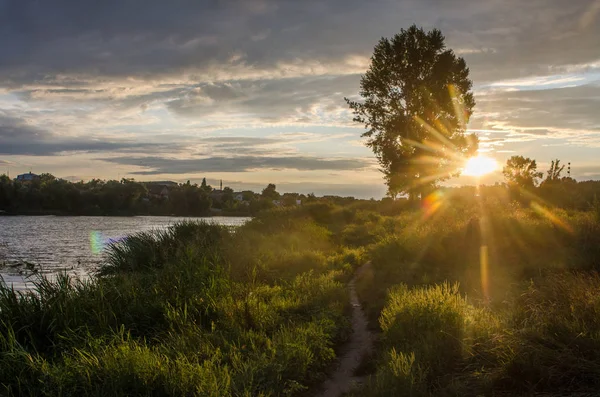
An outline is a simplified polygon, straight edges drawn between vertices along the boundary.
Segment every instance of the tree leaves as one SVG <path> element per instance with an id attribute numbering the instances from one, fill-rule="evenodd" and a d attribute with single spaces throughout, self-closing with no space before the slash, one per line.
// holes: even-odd
<path id="1" fill-rule="evenodd" d="M 359 93 L 363 101 L 346 100 L 355 117 L 353 121 L 364 124 L 366 131 L 361 136 L 368 138 L 367 143 L 376 156 L 386 179 L 389 193 L 394 196 L 401 193 L 423 196 L 424 191 L 437 182 L 446 179 L 456 172 L 458 160 L 477 149 L 476 136 L 466 137 L 466 126 L 475 103 L 471 89 L 472 83 L 468 78 L 469 71 L 464 60 L 445 48 L 444 37 L 438 29 L 427 32 L 414 25 L 389 39 L 384 37 L 375 46 L 369 70 L 361 77 Z"/>

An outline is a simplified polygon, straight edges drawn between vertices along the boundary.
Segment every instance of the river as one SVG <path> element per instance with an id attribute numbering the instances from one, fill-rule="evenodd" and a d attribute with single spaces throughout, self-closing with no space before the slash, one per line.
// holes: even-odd
<path id="1" fill-rule="evenodd" d="M 133 233 L 166 228 L 181 220 L 202 220 L 230 226 L 240 226 L 250 219 L 241 217 L 226 217 L 194 218 L 142 216 L 130 217 L 95 217 L 81 216 L 77 217 L 61 216 L 0 216 L 0 274 L 4 283 L 18 290 L 31 288 L 31 273 L 42 273 L 51 278 L 60 272 L 66 272 L 80 278 L 86 277 L 101 264 L 107 242 L 111 239 L 118 239 Z"/>

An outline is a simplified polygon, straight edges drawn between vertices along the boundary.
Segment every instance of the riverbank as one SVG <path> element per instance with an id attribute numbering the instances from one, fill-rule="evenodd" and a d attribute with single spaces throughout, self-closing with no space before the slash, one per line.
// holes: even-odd
<path id="1" fill-rule="evenodd" d="M 347 318 L 349 310 L 344 282 L 351 273 L 344 250 L 332 243 L 328 230 L 304 219 L 272 217 L 267 216 L 240 227 L 234 234 L 228 228 L 212 224 L 182 223 L 168 230 L 136 234 L 114 245 L 100 274 L 83 283 L 63 276 L 54 282 L 36 281 L 36 293 L 19 294 L 8 289 L 0 289 L 0 311 L 4 315 L 0 326 L 0 379 L 4 394 L 89 395 L 258 395 L 298 393 L 321 380 L 335 359 L 335 349 L 347 338 L 350 327 Z"/>
<path id="2" fill-rule="evenodd" d="M 20 295 L 7 289 L 0 289 L 0 380 L 5 394 L 88 395 L 304 395 L 328 380 L 362 378 L 365 383 L 349 393 L 356 396 L 509 395 L 586 392 L 597 388 L 600 371 L 600 321 L 596 315 L 600 310 L 600 216 L 595 212 L 570 212 L 538 206 L 527 208 L 489 201 L 478 203 L 447 203 L 389 214 L 389 208 L 371 203 L 341 207 L 323 204 L 265 212 L 234 231 L 217 225 L 184 223 L 165 231 L 139 233 L 115 244 L 98 276 L 82 283 L 63 277 L 53 282 L 37 281 L 37 293 Z M 348 296 L 348 283 L 358 296 L 372 334 L 378 335 L 373 354 L 360 353 L 358 373 L 346 374 L 343 356 L 352 340 L 353 318 L 358 315 Z M 370 265 L 355 275 L 360 265 L 369 261 Z M 331 374 L 341 359 L 342 367 Z"/>
<path id="3" fill-rule="evenodd" d="M 159 212 L 151 213 L 139 212 L 124 212 L 120 211 L 110 212 L 97 212 L 93 211 L 89 212 L 48 211 L 17 211 L 13 212 L 7 211 L 0 211 L 0 216 L 82 216 L 105 217 L 123 217 L 146 216 L 153 216 L 162 217 L 166 216 L 175 217 L 205 218 L 210 217 L 250 217 L 254 214 L 248 211 L 226 211 L 211 209 L 212 210 L 200 213 L 188 214 L 161 213 Z"/>
<path id="4" fill-rule="evenodd" d="M 44 216 L 13 216 L 0 218 L 0 276 L 4 276 L 4 282 L 7 286 L 19 289 L 25 289 L 31 286 L 31 276 L 39 273 L 53 278 L 59 271 L 82 277 L 94 272 L 101 266 L 104 256 L 104 249 L 113 241 L 120 241 L 128 235 L 143 231 L 163 230 L 181 221 L 200 220 L 223 225 L 227 227 L 237 227 L 252 219 L 243 217 L 221 217 L 199 218 L 165 217 L 138 216 L 134 217 Z"/>

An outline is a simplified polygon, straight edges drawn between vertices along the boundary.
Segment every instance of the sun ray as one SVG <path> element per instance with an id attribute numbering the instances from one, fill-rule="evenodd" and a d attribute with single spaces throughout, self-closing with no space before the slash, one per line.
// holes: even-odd
<path id="1" fill-rule="evenodd" d="M 574 231 L 572 227 L 558 216 L 549 210 L 549 209 L 533 200 L 530 204 L 530 207 L 537 213 L 547 218 L 551 222 L 555 225 L 568 232 L 572 234 Z"/>
<path id="2" fill-rule="evenodd" d="M 429 124 L 423 119 L 417 115 L 416 116 L 415 114 L 414 119 L 416 121 L 423 127 L 432 135 L 440 141 L 441 143 L 446 145 L 454 151 L 456 151 L 456 146 L 447 138 L 433 127 Z"/>

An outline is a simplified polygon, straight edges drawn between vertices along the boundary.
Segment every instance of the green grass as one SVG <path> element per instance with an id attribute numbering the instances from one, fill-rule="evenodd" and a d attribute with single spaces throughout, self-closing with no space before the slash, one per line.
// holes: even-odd
<path id="1" fill-rule="evenodd" d="M 469 210 L 450 208 L 425 220 L 416 213 L 404 213 L 394 219 L 399 226 L 367 247 L 365 254 L 373 266 L 359 281 L 357 290 L 373 326 L 381 333 L 376 368 L 367 386 L 355 394 L 369 396 L 480 395 L 538 393 L 565 393 L 597 390 L 600 365 L 599 278 L 595 271 L 600 269 L 600 226 L 594 212 L 570 212 L 546 208 L 521 208 L 515 206 L 484 208 Z M 482 271 L 481 252 L 487 252 L 486 271 Z"/>
<path id="2" fill-rule="evenodd" d="M 591 391 L 600 387 L 600 261 L 600 224 L 596 207 L 587 212 L 565 211 L 533 204 L 529 209 L 501 201 L 445 201 L 435 213 L 414 209 L 403 203 L 367 202 L 345 206 L 320 203 L 266 212 L 236 230 L 206 224 L 184 223 L 162 232 L 138 233 L 110 246 L 106 265 L 90 280 L 83 282 L 63 276 L 54 282 L 39 278 L 36 293 L 20 293 L 0 287 L 0 395 L 96 396 L 107 395 L 310 396 L 335 363 L 337 352 L 350 335 L 348 295 L 345 285 L 360 264 L 371 262 L 355 286 L 374 331 L 379 333 L 377 349 L 362 370 L 371 373 L 366 386 L 354 392 L 354 396 L 505 395 Z"/>
<path id="3" fill-rule="evenodd" d="M 139 233 L 111 246 L 106 266 L 93 279 L 83 282 L 62 275 L 55 283 L 42 278 L 36 281 L 37 292 L 22 293 L 0 287 L 0 395 L 63 395 L 68 396 L 141 395 L 172 396 L 191 395 L 223 396 L 290 395 L 301 393 L 319 381 L 336 358 L 335 349 L 347 338 L 349 328 L 347 295 L 343 282 L 353 265 L 342 263 L 349 253 L 333 244 L 328 230 L 300 218 L 280 225 L 267 216 L 233 231 L 215 225 L 184 223 L 164 232 Z"/>

